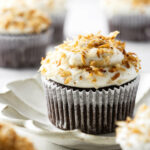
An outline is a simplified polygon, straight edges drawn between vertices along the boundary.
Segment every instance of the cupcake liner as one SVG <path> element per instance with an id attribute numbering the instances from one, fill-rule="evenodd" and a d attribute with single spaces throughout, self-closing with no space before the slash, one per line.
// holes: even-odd
<path id="1" fill-rule="evenodd" d="M 53 37 L 52 41 L 50 41 L 54 44 L 57 44 L 62 42 L 64 37 L 64 24 L 66 15 L 66 11 L 61 14 L 53 14 L 51 15 L 52 23 L 52 27 L 54 28 Z"/>
<path id="2" fill-rule="evenodd" d="M 140 41 L 146 41 L 150 40 L 150 17 L 142 15 L 125 16 L 123 15 L 115 15 L 117 16 L 113 16 L 108 19 L 109 30 L 111 31 L 118 30 L 120 31 L 120 35 L 118 37 L 123 40 L 127 40 Z"/>
<path id="3" fill-rule="evenodd" d="M 70 86 L 69 88 L 59 85 L 52 81 L 48 81 L 44 78 L 42 79 L 44 86 L 46 95 L 48 110 L 48 115 L 51 122 L 57 127 L 66 130 L 79 129 L 86 133 L 92 134 L 96 134 L 109 133 L 115 131 L 115 124 L 117 120 L 125 120 L 127 116 L 132 117 L 133 113 L 136 96 L 137 91 L 139 82 L 139 77 L 131 82 L 119 87 L 112 89 L 105 90 L 105 89 L 93 91 L 91 90 L 87 91 L 83 89 L 84 90 L 73 90 Z"/>
<path id="4" fill-rule="evenodd" d="M 39 65 L 40 65 L 41 56 L 42 57 L 45 55 L 46 49 L 48 45 L 50 37 L 51 30 L 48 30 L 39 34 L 27 35 L 0 35 L 0 66 L 3 67 L 33 67 Z"/>

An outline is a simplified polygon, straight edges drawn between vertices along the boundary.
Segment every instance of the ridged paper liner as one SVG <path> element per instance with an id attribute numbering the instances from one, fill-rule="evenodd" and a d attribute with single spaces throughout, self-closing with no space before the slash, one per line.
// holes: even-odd
<path id="1" fill-rule="evenodd" d="M 45 56 L 46 49 L 48 45 L 50 37 L 51 30 L 47 30 L 47 31 L 37 34 L 29 35 L 31 34 L 23 35 L 0 35 L 0 66 L 3 67 L 31 67 L 35 66 L 40 65 L 40 63 L 41 57 Z"/>
<path id="2" fill-rule="evenodd" d="M 105 90 L 98 90 L 94 91 L 90 90 L 89 91 L 81 90 L 83 91 L 75 90 L 70 87 L 69 89 L 60 85 L 55 84 L 55 82 L 48 81 L 44 78 L 42 79 L 44 84 L 47 102 L 48 111 L 48 115 L 51 122 L 57 127 L 66 130 L 79 129 L 85 133 L 96 134 L 109 133 L 114 131 L 115 127 L 116 120 L 125 120 L 127 116 L 132 117 L 135 103 L 136 95 L 138 87 L 139 81 L 139 76 L 131 82 L 117 88 Z"/>
<path id="3" fill-rule="evenodd" d="M 116 30 L 120 31 L 120 35 L 118 37 L 123 40 L 127 40 L 140 41 L 146 41 L 150 40 L 150 17 L 149 17 L 145 15 L 135 15 L 131 16 L 127 15 L 128 16 L 122 15 L 117 15 L 109 18 L 108 22 L 109 26 L 109 30 L 112 31 Z"/>

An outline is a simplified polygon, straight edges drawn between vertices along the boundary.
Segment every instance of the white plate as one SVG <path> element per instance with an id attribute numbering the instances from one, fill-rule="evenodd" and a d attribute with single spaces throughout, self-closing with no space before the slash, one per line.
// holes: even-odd
<path id="1" fill-rule="evenodd" d="M 8 105 L 10 105 L 2 109 L 1 114 L 3 117 L 3 119 L 14 123 L 17 125 L 22 126 L 30 132 L 31 132 L 41 137 L 45 140 L 56 144 L 75 149 L 85 150 L 89 150 L 93 149 L 98 150 L 104 149 L 107 150 L 112 149 L 116 150 L 120 148 L 119 147 L 115 142 L 115 138 L 114 134 L 108 134 L 96 136 L 83 133 L 82 132 L 78 130 L 66 131 L 61 130 L 53 126 L 49 121 L 47 115 L 46 100 L 45 100 L 43 88 L 39 79 L 39 77 L 35 77 L 37 78 L 31 78 L 24 80 L 22 80 L 11 83 L 8 84 L 9 91 L 0 94 L 0 102 Z M 142 79 L 140 84 L 139 93 L 137 97 L 137 102 L 139 102 L 147 93 L 149 91 L 150 85 L 149 79 L 150 75 L 148 74 L 143 74 L 141 78 Z M 142 86 L 145 85 L 144 87 Z"/>

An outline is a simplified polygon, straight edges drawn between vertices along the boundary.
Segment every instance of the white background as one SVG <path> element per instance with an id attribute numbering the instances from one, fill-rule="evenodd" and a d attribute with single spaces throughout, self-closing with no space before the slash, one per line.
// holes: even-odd
<path id="1" fill-rule="evenodd" d="M 108 33 L 106 19 L 105 14 L 101 12 L 100 8 L 100 4 L 99 0 L 68 0 L 68 6 L 67 4 L 68 12 L 68 13 L 66 17 L 65 28 L 65 37 L 70 37 L 75 36 L 79 34 L 92 33 L 90 32 L 96 33 L 94 32 L 100 31 L 105 34 Z M 18 69 L 20 70 L 12 69 L 8 69 L 0 68 L 0 91 L 4 86 L 5 84 L 9 82 L 14 80 L 26 78 L 35 75 L 37 72 L 38 68 L 34 69 Z M 127 42 L 127 50 L 132 51 L 137 53 L 141 60 L 142 68 L 142 72 L 150 72 L 150 42 L 145 43 L 137 42 Z"/>

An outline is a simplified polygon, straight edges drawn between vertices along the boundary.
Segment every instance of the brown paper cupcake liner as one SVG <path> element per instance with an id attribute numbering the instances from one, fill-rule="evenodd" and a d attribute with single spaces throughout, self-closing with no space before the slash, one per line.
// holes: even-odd
<path id="1" fill-rule="evenodd" d="M 3 67 L 15 67 L 13 68 L 22 67 L 34 67 L 40 65 L 41 57 L 44 57 L 46 52 L 46 49 L 49 43 L 50 36 L 51 30 L 48 30 L 39 34 L 27 35 L 0 35 L 0 66 Z"/>
<path id="2" fill-rule="evenodd" d="M 120 35 L 117 37 L 120 38 L 121 40 L 125 40 L 140 41 L 149 41 L 150 39 L 150 17 L 142 15 L 125 16 L 121 15 L 117 15 L 108 19 L 109 30 L 112 31 L 116 30 L 120 31 Z"/>
<path id="3" fill-rule="evenodd" d="M 51 122 L 57 127 L 61 129 L 68 130 L 79 129 L 83 132 L 91 134 L 95 134 L 110 133 L 115 130 L 115 124 L 117 120 L 125 120 L 127 116 L 132 117 L 135 103 L 136 95 L 138 87 L 139 81 L 139 76 L 135 80 L 122 86 L 118 87 L 111 88 L 107 90 L 103 89 L 94 91 L 92 90 L 87 91 L 83 89 L 84 90 L 74 90 L 70 87 L 61 86 L 52 81 L 48 81 L 43 78 L 43 82 L 45 89 L 48 111 L 48 116 Z"/>

